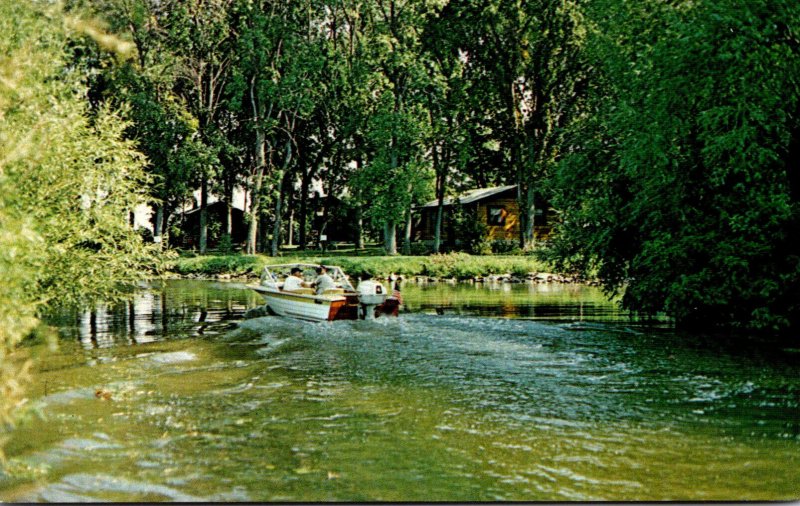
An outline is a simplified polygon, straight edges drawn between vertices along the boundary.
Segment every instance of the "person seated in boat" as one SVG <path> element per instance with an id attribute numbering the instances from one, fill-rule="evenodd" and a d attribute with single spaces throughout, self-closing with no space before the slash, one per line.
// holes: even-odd
<path id="1" fill-rule="evenodd" d="M 293 267 L 291 270 L 290 275 L 286 277 L 283 287 L 283 291 L 292 291 L 300 289 L 305 287 L 309 285 L 302 279 L 302 269 L 298 267 Z"/>
<path id="2" fill-rule="evenodd" d="M 324 265 L 320 265 L 320 266 L 316 268 L 317 276 L 316 280 L 311 284 L 315 287 L 317 295 L 322 294 L 325 290 L 337 288 L 337 287 L 331 276 L 327 274 L 327 269 Z"/>

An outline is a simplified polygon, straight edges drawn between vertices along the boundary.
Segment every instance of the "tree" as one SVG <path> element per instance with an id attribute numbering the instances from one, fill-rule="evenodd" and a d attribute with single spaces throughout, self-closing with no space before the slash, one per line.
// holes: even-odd
<path id="1" fill-rule="evenodd" d="M 328 3 L 326 13 L 329 29 L 329 36 L 325 38 L 326 46 L 327 99 L 323 101 L 323 114 L 319 119 L 328 125 L 331 140 L 329 158 L 336 161 L 322 177 L 329 180 L 330 197 L 335 188 L 348 189 L 348 199 L 355 210 L 355 241 L 357 249 L 363 249 L 365 244 L 365 210 L 370 204 L 358 183 L 362 181 L 358 176 L 362 171 L 371 152 L 366 138 L 369 121 L 375 111 L 374 90 L 379 81 L 374 64 L 371 59 L 374 25 L 367 13 L 371 7 L 370 3 L 358 0 L 346 1 L 335 0 Z"/>
<path id="2" fill-rule="evenodd" d="M 430 156 L 435 176 L 435 196 L 438 202 L 434 228 L 433 253 L 440 253 L 444 207 L 444 201 L 451 178 L 456 174 L 465 172 L 471 159 L 472 150 L 469 143 L 467 119 L 470 115 L 469 107 L 472 103 L 469 96 L 472 83 L 465 78 L 463 54 L 457 32 L 453 32 L 452 26 L 458 22 L 456 11 L 447 5 L 435 16 L 430 17 L 425 27 L 423 42 L 429 85 L 427 105 L 430 135 L 427 141 L 430 147 Z"/>
<path id="3" fill-rule="evenodd" d="M 235 77 L 236 83 L 230 89 L 243 110 L 248 109 L 248 122 L 252 127 L 253 137 L 254 169 L 251 177 L 252 197 L 250 231 L 247 249 L 250 253 L 255 251 L 258 225 L 264 194 L 274 189 L 274 204 L 271 252 L 275 256 L 280 245 L 285 196 L 292 182 L 292 168 L 298 165 L 298 145 L 307 141 L 298 134 L 303 129 L 317 104 L 318 89 L 324 85 L 315 78 L 321 61 L 315 45 L 320 32 L 311 2 L 294 2 L 290 3 L 265 1 L 261 2 L 240 2 L 236 7 L 238 43 Z M 267 176 L 275 188 L 263 188 Z"/>
<path id="4" fill-rule="evenodd" d="M 174 91 L 183 101 L 197 122 L 196 137 L 200 147 L 196 174 L 201 192 L 199 250 L 204 253 L 207 247 L 208 223 L 207 204 L 212 181 L 221 169 L 219 154 L 225 148 L 224 135 L 219 124 L 226 85 L 230 77 L 234 36 L 231 30 L 229 16 L 234 0 L 194 0 L 187 2 L 173 2 L 167 14 L 170 51 L 179 61 L 178 77 Z"/>
<path id="5" fill-rule="evenodd" d="M 279 62 L 283 55 L 283 40 L 280 30 L 283 25 L 278 22 L 278 5 L 270 2 L 258 3 L 238 2 L 235 6 L 235 25 L 240 34 L 237 41 L 237 57 L 233 71 L 233 78 L 230 88 L 234 106 L 238 106 L 244 116 L 248 117 L 252 139 L 252 155 L 253 167 L 250 176 L 251 202 L 250 206 L 248 238 L 245 249 L 248 254 L 256 253 L 258 223 L 261 210 L 262 189 L 268 159 L 267 132 L 275 128 L 278 111 L 270 95 L 272 84 L 278 77 Z"/>
<path id="6" fill-rule="evenodd" d="M 576 126 L 567 157 L 559 170 L 557 206 L 563 210 L 564 224 L 555 247 L 562 267 L 595 268 L 609 290 L 624 290 L 623 302 L 627 308 L 649 314 L 664 310 L 685 326 L 715 325 L 776 330 L 796 329 L 800 310 L 800 249 L 791 238 L 798 225 L 798 172 L 793 157 L 797 154 L 800 60 L 796 29 L 800 9 L 791 2 L 740 2 L 717 0 L 700 4 L 673 6 L 651 1 L 635 6 L 604 3 L 594 15 L 597 22 L 593 54 L 611 86 L 609 96 L 596 95 L 596 112 Z"/>
<path id="7" fill-rule="evenodd" d="M 513 180 L 518 186 L 518 197 L 521 212 L 520 243 L 525 250 L 533 248 L 535 205 L 534 196 L 546 182 L 558 153 L 560 131 L 567 125 L 586 84 L 587 74 L 582 52 L 586 30 L 581 5 L 575 1 L 549 0 L 527 1 L 484 0 L 479 2 L 452 0 L 451 7 L 460 21 L 457 26 L 467 73 L 474 83 L 480 83 L 474 94 L 484 96 L 484 110 L 493 115 L 484 119 L 483 123 L 490 136 L 487 140 L 498 143 L 504 154 L 503 163 L 509 167 Z"/>
<path id="8" fill-rule="evenodd" d="M 99 31 L 96 27 L 47 2 L 24 3 L 0 3 L 0 27 L 5 35 L 0 41 L 0 145 L 0 274 L 3 280 L 0 307 L 0 421 L 5 429 L 13 422 L 13 412 L 22 399 L 22 386 L 30 363 L 18 368 L 7 359 L 14 346 L 38 327 L 37 314 L 45 305 L 91 304 L 97 300 L 118 300 L 157 263 L 152 251 L 143 245 L 140 236 L 128 225 L 128 212 L 147 199 L 143 189 L 147 183 L 143 157 L 122 134 L 127 126 L 118 113 L 106 106 L 91 111 L 87 99 L 87 91 L 79 68 L 69 64 L 67 52 L 69 37 L 93 36 L 105 46 L 116 50 L 120 59 L 130 55 L 131 48 L 122 41 Z"/>
<path id="9" fill-rule="evenodd" d="M 366 121 L 364 137 L 369 147 L 368 160 L 358 179 L 362 197 L 370 202 L 369 214 L 373 220 L 382 223 L 384 230 L 384 247 L 389 254 L 397 254 L 396 231 L 398 224 L 409 223 L 411 206 L 415 193 L 426 186 L 428 179 L 423 160 L 422 139 L 427 117 L 422 100 L 426 82 L 426 74 L 419 59 L 421 44 L 420 36 L 425 19 L 434 12 L 435 3 L 422 1 L 377 0 L 365 13 L 371 29 L 365 38 L 368 64 L 372 66 L 372 112 Z"/>
<path id="10" fill-rule="evenodd" d="M 185 67 L 175 50 L 176 40 L 183 36 L 181 30 L 175 30 L 177 18 L 173 12 L 174 1 L 148 0 L 73 0 L 70 4 L 74 12 L 85 12 L 87 17 L 98 17 L 104 20 L 111 30 L 132 43 L 133 57 L 121 60 L 105 52 L 95 43 L 73 45 L 75 65 L 81 67 L 88 78 L 90 102 L 96 107 L 105 102 L 126 109 L 130 123 L 125 136 L 136 141 L 138 149 L 147 156 L 147 172 L 153 176 L 150 192 L 155 213 L 154 224 L 154 240 L 161 242 L 173 213 L 183 207 L 190 198 L 200 174 L 213 157 L 198 131 L 199 123 L 177 90 L 179 84 L 178 79 Z M 228 167 L 221 179 L 229 188 L 237 176 L 236 166 Z M 221 152 L 229 146 L 222 142 Z M 217 142 L 220 136 L 211 135 Z"/>
<path id="11" fill-rule="evenodd" d="M 418 106 L 411 110 L 397 113 L 395 96 L 389 92 L 384 95 L 377 112 L 369 120 L 367 139 L 373 154 L 367 164 L 356 176 L 354 182 L 360 189 L 360 194 L 369 205 L 366 216 L 384 228 L 384 248 L 389 255 L 397 254 L 396 225 L 409 222 L 411 205 L 429 197 L 432 177 L 430 166 L 423 156 L 421 139 L 425 136 L 422 132 L 427 118 L 424 109 Z"/>

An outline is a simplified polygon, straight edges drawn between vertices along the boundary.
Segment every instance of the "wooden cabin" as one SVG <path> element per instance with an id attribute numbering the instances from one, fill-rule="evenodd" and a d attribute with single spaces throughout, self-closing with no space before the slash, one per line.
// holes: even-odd
<path id="1" fill-rule="evenodd" d="M 459 238 L 455 236 L 453 215 L 456 206 L 461 206 L 471 211 L 486 227 L 488 240 L 493 242 L 500 241 L 519 241 L 520 235 L 519 204 L 517 200 L 517 185 L 509 185 L 496 187 L 473 189 L 454 197 L 444 198 L 444 207 L 441 239 L 444 244 L 455 245 Z M 438 199 L 414 208 L 417 213 L 413 234 L 415 240 L 427 243 L 434 241 Z M 556 216 L 554 211 L 544 200 L 538 199 L 545 205 L 537 205 L 534 223 L 534 236 L 536 240 L 547 240 L 552 230 L 552 224 Z"/>
<path id="2" fill-rule="evenodd" d="M 226 227 L 228 206 L 223 202 L 218 201 L 208 204 L 208 247 L 213 249 L 218 245 Z M 196 207 L 186 212 L 178 215 L 177 218 L 182 235 L 179 245 L 185 248 L 196 248 L 199 242 L 200 228 L 200 208 Z M 232 231 L 231 242 L 237 247 L 243 244 L 247 240 L 248 228 L 244 211 L 234 205 L 231 210 L 232 216 Z"/>

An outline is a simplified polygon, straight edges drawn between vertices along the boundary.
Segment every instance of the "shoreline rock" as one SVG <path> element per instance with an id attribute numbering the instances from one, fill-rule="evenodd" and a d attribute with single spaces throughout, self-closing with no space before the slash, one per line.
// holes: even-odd
<path id="1" fill-rule="evenodd" d="M 434 283 L 443 283 L 454 284 L 458 283 L 495 284 L 512 284 L 521 283 L 544 284 L 580 284 L 590 286 L 601 286 L 599 280 L 582 280 L 577 277 L 551 273 L 530 273 L 523 277 L 510 274 L 490 274 L 462 279 L 444 277 L 440 278 L 422 275 L 404 276 L 398 276 L 396 280 L 421 284 Z M 215 274 L 193 273 L 183 274 L 172 272 L 167 272 L 161 278 L 166 279 L 181 279 L 238 282 L 245 283 L 258 281 L 260 276 L 253 274 L 244 274 L 222 273 Z M 390 279 L 385 277 L 375 277 L 375 279 L 386 282 Z"/>

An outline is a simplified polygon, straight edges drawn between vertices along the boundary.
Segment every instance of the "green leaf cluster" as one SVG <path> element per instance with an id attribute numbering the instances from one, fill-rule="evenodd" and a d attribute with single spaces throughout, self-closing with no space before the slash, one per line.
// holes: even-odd
<path id="1" fill-rule="evenodd" d="M 143 191 L 147 183 L 142 155 L 122 135 L 127 125 L 118 113 L 108 108 L 90 111 L 82 75 L 68 65 L 67 47 L 70 35 L 87 32 L 86 27 L 48 2 L 17 3 L 1 2 L 0 7 L 0 29 L 5 34 L 0 40 L 0 276 L 3 286 L 0 303 L 0 424 L 10 425 L 12 412 L 21 401 L 22 385 L 27 365 L 17 363 L 10 357 L 15 346 L 38 326 L 37 316 L 44 306 L 90 303 L 98 299 L 109 300 L 125 296 L 126 288 L 144 275 L 146 267 L 154 265 L 154 257 L 128 223 L 128 214 L 145 199 Z"/>
<path id="2" fill-rule="evenodd" d="M 794 2 L 744 2 L 717 0 L 699 3 L 642 2 L 635 5 L 597 2 L 592 47 L 602 86 L 594 91 L 594 110 L 574 125 L 554 184 L 559 196 L 556 206 L 563 211 L 564 226 L 554 250 L 563 268 L 596 268 L 610 292 L 624 290 L 623 302 L 628 308 L 646 313 L 667 312 L 683 325 L 717 325 L 778 331 L 796 327 L 800 316 L 800 250 L 793 238 L 799 224 L 797 152 L 800 123 L 800 53 L 796 39 L 800 10 Z"/>

